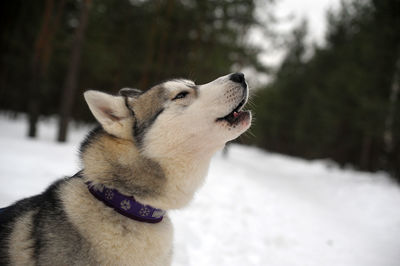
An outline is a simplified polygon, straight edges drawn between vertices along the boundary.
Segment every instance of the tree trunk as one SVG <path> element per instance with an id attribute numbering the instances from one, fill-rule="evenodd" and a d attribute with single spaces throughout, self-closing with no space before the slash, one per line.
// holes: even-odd
<path id="1" fill-rule="evenodd" d="M 29 100 L 28 107 L 28 125 L 29 123 L 28 132 L 28 137 L 33 138 L 35 138 L 37 134 L 37 123 L 39 119 L 39 103 L 38 99 L 34 96 L 31 95 Z"/>
<path id="2" fill-rule="evenodd" d="M 384 167 L 387 169 L 390 163 L 391 159 L 394 149 L 395 144 L 393 140 L 393 126 L 395 115 L 397 100 L 398 100 L 400 75 L 400 56 L 399 56 L 396 63 L 392 84 L 390 92 L 389 102 L 388 113 L 385 120 L 385 127 L 383 136 L 384 148 L 384 161 L 383 159 Z M 400 52 L 400 47 L 399 50 Z"/>
<path id="3" fill-rule="evenodd" d="M 146 53 L 143 65 L 143 70 L 141 75 L 141 79 L 139 83 L 139 89 L 143 90 L 143 91 L 147 89 L 149 85 L 150 80 L 151 70 L 152 70 L 156 52 L 155 49 L 155 43 L 157 34 L 160 32 L 158 24 L 158 18 L 156 18 L 160 15 L 160 11 L 162 6 L 162 1 L 158 2 L 155 8 L 156 8 L 156 15 L 148 35 L 147 46 Z"/>
<path id="4" fill-rule="evenodd" d="M 168 0 L 166 8 L 165 21 L 167 21 L 168 25 L 167 24 L 168 29 L 161 32 L 160 39 L 158 44 L 158 48 L 156 52 L 157 54 L 157 62 L 153 62 L 158 66 L 163 66 L 165 65 L 164 61 L 166 53 L 165 54 L 165 49 L 168 43 L 168 37 L 169 37 L 172 23 L 169 21 L 171 21 L 171 17 L 175 6 L 175 1 L 173 0 Z M 165 78 L 165 73 L 161 73 L 161 71 L 166 71 L 162 68 L 157 68 L 154 78 L 154 80 L 158 80 L 162 77 L 163 78 Z"/>
<path id="5" fill-rule="evenodd" d="M 42 23 L 41 28 L 35 43 L 33 57 L 31 65 L 31 81 L 29 85 L 29 91 L 28 95 L 29 99 L 28 106 L 28 121 L 29 125 L 28 132 L 28 136 L 32 138 L 36 137 L 37 133 L 37 124 L 40 112 L 39 109 L 40 90 L 39 86 L 42 74 L 40 70 L 44 68 L 41 67 L 40 60 L 44 45 L 44 41 L 49 33 L 49 29 L 50 25 L 52 9 L 54 4 L 52 0 L 47 0 L 46 2 L 44 14 Z"/>
<path id="6" fill-rule="evenodd" d="M 32 138 L 36 137 L 37 133 L 37 124 L 40 114 L 40 100 L 42 92 L 42 85 L 45 79 L 52 51 L 52 41 L 58 28 L 61 15 L 64 9 L 65 0 L 60 1 L 59 0 L 57 10 L 53 19 L 53 12 L 54 4 L 53 0 L 47 0 L 46 3 L 41 28 L 35 43 L 33 57 L 31 64 L 31 81 L 29 85 L 29 91 L 28 95 L 29 99 L 28 106 L 28 121 L 29 125 L 28 130 L 28 136 Z"/>
<path id="7" fill-rule="evenodd" d="M 370 170 L 370 165 L 369 167 L 371 152 L 372 137 L 367 133 L 365 133 L 363 137 L 363 138 L 360 157 L 359 164 L 362 170 Z"/>
<path id="8" fill-rule="evenodd" d="M 72 107 L 74 102 L 75 93 L 77 86 L 78 73 L 80 65 L 81 57 L 81 52 L 88 20 L 89 12 L 92 0 L 86 0 L 82 2 L 82 9 L 80 15 L 79 24 L 75 32 L 75 37 L 72 46 L 71 54 L 71 58 L 69 64 L 68 71 L 62 95 L 60 102 L 61 102 L 59 122 L 59 128 L 57 140 L 60 142 L 65 142 L 67 138 L 68 123 L 70 119 Z"/>

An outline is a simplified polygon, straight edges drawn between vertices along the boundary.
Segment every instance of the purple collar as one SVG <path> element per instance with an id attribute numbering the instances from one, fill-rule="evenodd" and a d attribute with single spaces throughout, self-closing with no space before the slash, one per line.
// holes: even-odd
<path id="1" fill-rule="evenodd" d="M 95 186 L 90 182 L 87 182 L 88 189 L 92 195 L 109 207 L 113 208 L 116 211 L 122 215 L 135 220 L 148 223 L 156 223 L 161 222 L 166 212 L 163 210 L 152 207 L 148 205 L 144 205 L 136 201 L 133 196 L 127 196 L 122 194 L 115 189 L 104 187 L 103 185 Z"/>

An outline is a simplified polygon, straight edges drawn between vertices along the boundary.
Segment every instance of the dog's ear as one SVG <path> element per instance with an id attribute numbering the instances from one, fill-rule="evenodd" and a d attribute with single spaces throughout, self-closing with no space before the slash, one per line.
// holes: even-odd
<path id="1" fill-rule="evenodd" d="M 115 96 L 98 91 L 93 90 L 89 90 L 84 93 L 84 97 L 92 113 L 97 120 L 103 127 L 106 131 L 110 133 L 115 135 L 119 135 L 118 133 L 122 128 L 124 124 L 122 120 L 130 116 L 130 112 L 125 103 L 125 99 L 121 96 Z"/>
<path id="2" fill-rule="evenodd" d="M 139 96 L 143 93 L 141 90 L 134 88 L 122 88 L 119 92 L 119 94 L 125 97 L 135 98 Z"/>

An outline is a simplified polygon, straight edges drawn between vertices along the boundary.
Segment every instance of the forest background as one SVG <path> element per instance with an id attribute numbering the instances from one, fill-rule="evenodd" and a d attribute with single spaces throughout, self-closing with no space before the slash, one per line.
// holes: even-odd
<path id="1" fill-rule="evenodd" d="M 346 0 L 336 9 L 329 11 L 326 16 L 328 28 L 322 44 L 307 43 L 308 29 L 306 20 L 301 23 L 289 34 L 283 35 L 275 30 L 280 21 L 275 17 L 274 6 L 278 0 L 263 1 L 249 0 L 159 0 L 155 1 L 137 0 L 43 0 L 31 1 L 13 0 L 0 3 L 0 111 L 12 117 L 22 113 L 27 113 L 29 126 L 28 137 L 35 138 L 39 120 L 56 115 L 59 119 L 59 130 L 55 140 L 62 142 L 67 141 L 68 125 L 71 120 L 84 123 L 93 121 L 81 95 L 87 88 L 94 88 L 115 94 L 123 86 L 145 90 L 161 81 L 174 77 L 194 79 L 199 85 L 231 72 L 240 71 L 253 78 L 268 75 L 268 83 L 249 81 L 252 86 L 252 109 L 256 115 L 251 132 L 240 139 L 241 143 L 257 146 L 267 150 L 310 159 L 331 159 L 342 166 L 371 171 L 384 171 L 400 181 L 400 122 L 399 93 L 400 71 L 400 0 Z M 266 47 L 249 41 L 249 33 L 255 29 L 270 43 L 270 52 L 284 48 L 285 54 L 279 66 L 272 68 L 259 60 Z"/>

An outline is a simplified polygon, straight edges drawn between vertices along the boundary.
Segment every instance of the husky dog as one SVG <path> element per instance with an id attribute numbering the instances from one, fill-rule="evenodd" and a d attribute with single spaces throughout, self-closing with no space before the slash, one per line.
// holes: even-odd
<path id="1" fill-rule="evenodd" d="M 92 90 L 85 92 L 84 97 L 91 111 L 101 126 L 89 133 L 80 148 L 82 170 L 74 176 L 57 181 L 39 195 L 24 199 L 0 211 L 0 265 L 167 265 L 171 264 L 173 229 L 166 211 L 180 208 L 188 204 L 206 176 L 212 155 L 228 141 L 237 137 L 248 129 L 251 123 L 251 112 L 241 110 L 248 98 L 248 90 L 243 73 L 233 73 L 203 85 L 197 85 L 192 81 L 181 79 L 170 80 L 153 87 L 144 93 L 134 89 L 122 89 L 119 95 L 115 96 Z"/>

